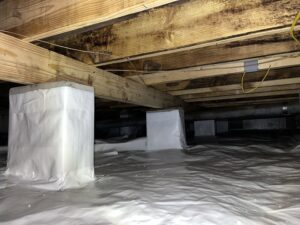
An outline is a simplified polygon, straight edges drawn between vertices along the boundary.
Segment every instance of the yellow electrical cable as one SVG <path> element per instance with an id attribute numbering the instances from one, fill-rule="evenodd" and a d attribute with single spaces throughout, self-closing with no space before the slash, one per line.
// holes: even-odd
<path id="1" fill-rule="evenodd" d="M 266 73 L 258 86 L 254 87 L 254 88 L 247 91 L 245 90 L 244 85 L 244 78 L 246 74 L 246 72 L 243 73 L 241 81 L 241 85 L 243 93 L 247 94 L 252 92 L 259 88 L 263 83 L 269 74 L 271 67 L 271 65 L 270 65 Z M 300 42 L 295 35 L 295 28 L 297 24 L 297 23 L 300 19 L 300 11 L 299 11 L 294 20 L 291 27 L 290 32 L 291 37 L 296 41 L 296 43 L 300 45 Z"/>
<path id="2" fill-rule="evenodd" d="M 296 16 L 293 22 L 290 30 L 290 34 L 292 38 L 296 41 L 296 43 L 300 45 L 300 41 L 296 38 L 295 33 L 294 34 L 295 27 L 297 23 L 300 19 L 300 10 L 299 12 Z"/>
<path id="3" fill-rule="evenodd" d="M 271 65 L 270 65 L 266 73 L 260 83 L 260 84 L 255 87 L 254 88 L 247 91 L 245 90 L 244 85 L 244 78 L 246 74 L 246 72 L 243 73 L 241 81 L 241 85 L 243 93 L 247 94 L 252 92 L 259 88 L 263 83 L 269 74 L 269 73 L 271 69 Z"/>

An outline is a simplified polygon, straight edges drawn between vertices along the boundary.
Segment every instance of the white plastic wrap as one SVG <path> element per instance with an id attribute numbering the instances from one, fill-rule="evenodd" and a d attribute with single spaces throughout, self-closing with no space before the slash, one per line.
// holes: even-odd
<path id="1" fill-rule="evenodd" d="M 300 225 L 300 150 L 291 146 L 296 143 L 290 138 L 281 139 L 278 146 L 278 138 L 272 141 L 249 138 L 245 140 L 228 139 L 220 144 L 200 145 L 189 150 L 187 154 L 172 150 L 149 152 L 132 151 L 114 156 L 105 156 L 99 153 L 95 153 L 95 170 L 97 179 L 94 183 L 84 188 L 54 192 L 34 189 L 10 183 L 0 172 L 0 224 L 9 225 L 140 225 Z M 0 165 L 5 166 L 4 161 L 0 154 Z"/>
<path id="2" fill-rule="evenodd" d="M 10 90 L 9 134 L 8 151 L 7 175 L 17 176 L 23 180 L 36 181 L 40 181 L 44 184 L 41 187 L 53 189 L 62 189 L 82 186 L 84 183 L 94 180 L 94 174 L 93 156 L 94 152 L 94 92 L 92 87 L 84 86 L 69 82 L 57 82 L 51 83 L 14 88 Z"/>
<path id="3" fill-rule="evenodd" d="M 176 149 L 184 149 L 186 146 L 185 134 L 184 121 L 184 112 L 180 109 L 169 109 L 171 110 L 148 111 L 146 115 L 147 137 L 147 150 L 155 150 Z"/>
<path id="4" fill-rule="evenodd" d="M 114 142 L 116 143 L 101 141 L 102 140 L 97 140 L 95 146 L 95 152 L 104 152 L 119 151 L 117 152 L 124 151 L 136 151 L 147 150 L 147 139 L 143 137 L 141 138 L 140 138 L 124 142 Z"/>

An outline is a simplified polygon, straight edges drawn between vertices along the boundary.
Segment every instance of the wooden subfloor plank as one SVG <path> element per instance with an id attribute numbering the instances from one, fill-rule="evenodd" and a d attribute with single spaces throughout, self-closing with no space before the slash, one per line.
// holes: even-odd
<path id="1" fill-rule="evenodd" d="M 71 36 L 58 41 L 57 44 L 69 44 L 81 48 L 85 47 L 86 40 L 90 40 L 89 49 L 92 50 L 110 52 L 112 56 L 94 56 L 93 63 L 99 63 L 116 59 L 126 59 L 129 57 L 146 55 L 152 53 L 160 53 L 171 50 L 225 39 L 247 34 L 279 28 L 289 28 L 299 10 L 299 0 L 279 1 L 251 0 L 232 0 L 228 1 L 212 0 L 187 0 L 176 4 L 155 9 L 146 13 L 142 13 L 137 17 L 96 30 L 77 35 Z"/>
<path id="2" fill-rule="evenodd" d="M 147 10 L 177 1 L 177 0 L 103 0 L 5 0 L 0 2 L 0 29 L 17 33 L 26 36 L 23 40 L 31 41 L 56 35 L 68 32 L 85 27 L 101 23 Z"/>

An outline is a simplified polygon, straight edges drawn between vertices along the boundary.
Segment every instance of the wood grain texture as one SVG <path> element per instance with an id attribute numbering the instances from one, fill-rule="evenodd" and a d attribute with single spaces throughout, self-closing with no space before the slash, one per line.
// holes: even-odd
<path id="1" fill-rule="evenodd" d="M 187 90 L 195 90 L 204 88 L 204 90 L 208 90 L 212 92 L 215 91 L 214 87 L 234 85 L 241 85 L 241 78 L 243 74 L 239 73 L 240 74 L 228 74 L 220 76 L 215 77 L 201 78 L 193 80 L 188 81 L 182 81 L 162 84 L 154 85 L 155 88 L 163 91 L 173 93 L 176 95 L 177 91 L 179 92 Z M 268 76 L 267 75 L 266 81 L 287 79 L 300 77 L 300 67 L 288 67 L 290 68 L 271 69 Z M 263 70 L 257 72 L 247 73 L 244 78 L 244 85 L 246 88 L 250 88 L 251 83 L 261 81 L 267 71 Z"/>
<path id="2" fill-rule="evenodd" d="M 268 92 L 256 93 L 243 94 L 235 95 L 224 96 L 210 97 L 205 97 L 189 99 L 185 100 L 187 102 L 200 102 L 215 101 L 233 99 L 251 98 L 262 97 L 281 96 L 295 94 L 299 94 L 299 89 L 295 90 L 285 90 Z"/>
<path id="3" fill-rule="evenodd" d="M 232 62 L 215 64 L 202 66 L 187 68 L 187 69 L 171 71 L 161 72 L 143 75 L 137 76 L 131 76 L 127 78 L 129 78 L 143 83 L 147 85 L 154 85 L 158 84 L 175 82 L 187 80 L 192 80 L 200 78 L 216 77 L 228 74 L 238 74 L 244 72 L 244 60 L 234 61 Z M 276 69 L 280 68 L 298 66 L 300 65 L 300 52 L 296 52 L 292 53 L 273 55 L 254 59 L 258 61 L 258 70 L 266 70 L 271 66 L 272 69 Z"/>
<path id="4" fill-rule="evenodd" d="M 177 105 L 181 103 L 172 96 L 154 89 L 145 86 L 133 81 L 131 81 L 108 72 L 104 71 L 50 51 L 10 36 L 0 33 L 0 79 L 7 81 L 25 84 L 40 83 L 59 80 L 67 80 L 93 86 L 95 90 L 95 95 L 100 98 L 151 107 L 160 108 Z"/>
<path id="5" fill-rule="evenodd" d="M 182 95 L 181 98 L 185 100 L 199 98 L 221 97 L 240 95 L 247 95 L 247 93 L 243 93 L 243 92 L 240 87 L 240 89 L 233 90 L 229 90 L 210 93 L 204 93 L 192 94 Z M 300 91 L 300 83 L 293 83 L 295 84 L 278 85 L 263 87 L 257 89 L 253 92 L 250 93 L 261 93 L 279 91 L 292 90 L 296 90 L 296 89 Z"/>
<path id="6" fill-rule="evenodd" d="M 299 98 L 298 96 L 294 96 L 288 97 L 290 96 L 284 97 L 279 97 L 273 98 L 271 95 L 271 98 L 258 99 L 252 100 L 232 101 L 225 101 L 214 103 L 195 103 L 193 104 L 197 104 L 198 107 L 214 108 L 227 107 L 237 107 L 253 105 L 268 104 L 275 104 L 284 103 L 295 102 L 299 102 Z"/>
<path id="7" fill-rule="evenodd" d="M 299 10 L 299 0 L 246 0 L 242 1 L 238 0 L 188 0 L 177 4 L 156 9 L 146 13 L 142 13 L 135 18 L 108 26 L 100 29 L 78 35 L 71 36 L 56 43 L 67 45 L 68 44 L 82 48 L 86 47 L 85 44 L 89 39 L 89 49 L 94 50 L 110 52 L 112 57 L 106 57 L 98 56 L 90 62 L 103 62 L 115 59 L 147 54 L 155 52 L 161 52 L 186 46 L 190 46 L 240 35 L 270 29 L 277 28 L 290 25 Z"/>
<path id="8" fill-rule="evenodd" d="M 31 41 L 48 37 L 104 22 L 143 11 L 173 2 L 178 1 L 176 0 L 102 0 L 5 0 L 0 2 L 0 29 L 7 30 L 24 35 L 29 37 L 24 40 Z"/>
<path id="9" fill-rule="evenodd" d="M 295 41 L 291 39 L 291 38 L 287 31 L 283 34 L 262 35 L 261 37 L 244 40 L 234 41 L 224 44 L 217 44 L 206 47 L 200 47 L 196 49 L 186 50 L 179 52 L 131 61 L 103 66 L 100 68 L 114 72 L 124 77 L 139 74 L 133 70 L 144 71 L 148 71 L 171 70 L 218 63 L 226 62 L 264 56 L 291 52 L 300 50 L 300 48 Z M 125 70 L 119 72 L 118 70 Z"/>
<path id="10" fill-rule="evenodd" d="M 169 93 L 176 96 L 181 95 L 190 95 L 197 94 L 212 93 L 216 94 L 218 93 L 224 95 L 222 94 L 228 93 L 225 91 L 236 91 L 236 93 L 241 93 L 241 84 L 230 84 L 232 85 L 215 86 L 211 87 L 188 89 L 176 91 L 170 91 Z M 265 81 L 263 83 L 259 82 L 253 82 L 245 83 L 243 87 L 247 90 L 245 91 L 250 90 L 256 87 L 260 87 L 256 90 L 259 91 L 265 87 L 269 87 L 275 89 L 279 88 L 285 85 L 287 85 L 300 84 L 300 77 L 294 77 L 296 78 L 279 79 L 275 80 Z"/>

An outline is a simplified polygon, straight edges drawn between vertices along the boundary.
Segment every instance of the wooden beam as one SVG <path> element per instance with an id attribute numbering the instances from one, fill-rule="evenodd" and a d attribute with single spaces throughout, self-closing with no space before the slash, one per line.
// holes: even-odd
<path id="1" fill-rule="evenodd" d="M 26 84 L 39 83 L 60 80 L 67 80 L 90 85 L 95 87 L 95 95 L 100 98 L 157 108 L 167 107 L 177 105 L 182 103 L 172 96 L 167 94 L 121 77 L 85 64 L 34 45 L 10 36 L 0 33 L 0 80 Z"/>
<path id="2" fill-rule="evenodd" d="M 235 99 L 250 98 L 261 97 L 280 96 L 288 95 L 293 94 L 299 94 L 300 90 L 299 89 L 295 90 L 288 90 L 278 91 L 268 92 L 256 93 L 242 94 L 238 95 L 222 96 L 202 98 L 196 98 L 184 100 L 187 102 L 202 102 L 215 101 L 222 100 Z"/>
<path id="3" fill-rule="evenodd" d="M 291 52 L 299 50 L 299 47 L 295 41 L 291 38 L 289 33 L 290 27 L 281 28 L 247 34 L 215 41 L 170 50 L 131 57 L 126 59 L 114 60 L 97 64 L 95 64 L 98 57 L 86 56 L 81 58 L 88 63 L 92 63 L 106 70 L 114 69 L 147 71 L 164 69 L 165 70 L 171 70 L 196 66 L 225 62 L 244 59 Z M 135 75 L 134 71 L 125 71 L 117 73 L 123 76 Z M 296 31 L 295 35 L 300 38 L 300 33 Z M 295 29 L 300 30 L 299 26 Z"/>
<path id="4" fill-rule="evenodd" d="M 201 94 L 206 93 L 215 93 L 229 91 L 234 91 L 232 90 L 239 91 L 240 94 L 241 92 L 241 84 L 234 84 L 230 85 L 227 85 L 217 86 L 202 88 L 189 89 L 176 91 L 170 91 L 169 93 L 176 96 L 181 95 Z M 247 90 L 251 89 L 255 87 L 259 86 L 258 91 L 264 87 L 271 87 L 275 89 L 276 87 L 273 86 L 279 86 L 296 84 L 300 84 L 300 76 L 295 78 L 280 79 L 276 80 L 264 81 L 263 83 L 259 82 L 255 82 L 245 83 L 244 86 Z"/>
<path id="5" fill-rule="evenodd" d="M 214 103 L 202 103 L 196 105 L 198 106 L 211 108 L 216 107 L 230 107 L 245 106 L 263 104 L 272 104 L 276 103 L 293 102 L 297 102 L 299 101 L 299 97 L 297 96 L 295 97 L 290 97 L 276 98 L 258 99 L 252 100 L 234 101 L 229 101 L 223 102 L 225 101 Z"/>
<path id="6" fill-rule="evenodd" d="M 293 52 L 295 53 L 290 53 L 274 55 L 267 56 L 265 57 L 242 60 L 225 63 L 222 63 L 209 65 L 193 67 L 185 69 L 172 71 L 168 71 L 149 74 L 137 76 L 132 76 L 128 78 L 138 81 L 147 85 L 154 85 L 158 84 L 174 82 L 186 80 L 191 80 L 200 78 L 204 78 L 220 76 L 228 74 L 236 74 L 244 72 L 244 62 L 250 60 L 257 60 L 259 70 L 266 70 L 271 66 L 272 69 L 276 69 L 280 68 L 297 66 L 300 65 L 300 52 Z"/>
<path id="7" fill-rule="evenodd" d="M 241 89 L 235 90 L 231 90 L 215 92 L 208 93 L 192 94 L 182 95 L 181 98 L 185 100 L 189 99 L 200 98 L 217 97 L 222 96 L 220 97 L 239 95 L 247 95 L 247 93 L 244 93 Z M 275 86 L 261 87 L 250 93 L 257 93 L 270 92 L 284 90 L 295 90 L 295 89 L 299 90 L 299 94 L 300 92 L 300 83 L 297 83 L 293 84 L 281 85 Z"/>
<path id="8" fill-rule="evenodd" d="M 112 57 L 99 57 L 93 61 L 99 63 L 116 59 L 126 59 L 135 56 L 161 52 L 183 47 L 220 40 L 248 33 L 290 26 L 297 13 L 299 8 L 299 0 L 279 1 L 251 0 L 233 0 L 229 1 L 211 0 L 187 0 L 174 5 L 162 7 L 149 12 L 140 14 L 138 17 L 96 30 L 73 36 L 57 41 L 58 44 L 71 45 L 81 48 L 85 47 L 85 40 L 90 40 L 89 49 L 93 50 L 110 52 Z"/>
<path id="9" fill-rule="evenodd" d="M 236 84 L 240 84 L 241 82 L 242 73 L 237 74 L 226 74 L 221 76 L 204 78 L 199 78 L 194 80 L 190 80 L 168 83 L 160 84 L 152 86 L 156 89 L 166 92 L 180 91 L 186 89 L 186 90 L 193 89 L 208 88 L 218 86 L 224 86 Z M 300 67 L 288 67 L 290 68 L 271 69 L 265 81 L 275 80 L 282 79 L 286 79 L 300 77 Z M 248 84 L 253 82 L 257 82 L 261 81 L 267 71 L 264 70 L 256 72 L 246 74 L 244 79 L 245 87 L 248 88 Z"/>
<path id="10" fill-rule="evenodd" d="M 126 16 L 177 1 L 178 0 L 129 0 L 125 1 L 121 0 L 43 0 L 5 0 L 0 2 L 0 29 L 6 30 L 27 36 L 24 40 L 31 41 L 56 35 L 89 26 L 109 21 L 118 18 Z"/>

